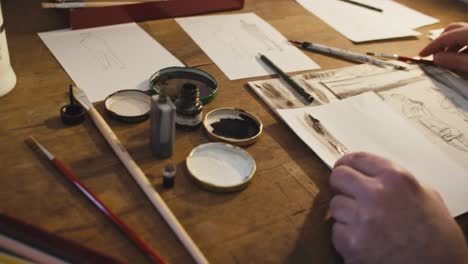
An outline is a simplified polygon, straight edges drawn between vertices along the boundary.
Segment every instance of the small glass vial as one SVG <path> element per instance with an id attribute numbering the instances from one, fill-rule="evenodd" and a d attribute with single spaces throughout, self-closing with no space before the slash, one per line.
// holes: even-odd
<path id="1" fill-rule="evenodd" d="M 173 153 L 173 149 L 175 138 L 175 107 L 171 100 L 167 96 L 163 95 L 154 95 L 151 100 L 150 129 L 150 138 L 152 151 L 155 156 L 159 158 L 166 158 L 170 157 Z"/>
<path id="2" fill-rule="evenodd" d="M 171 165 L 166 165 L 163 170 L 162 177 L 163 175 L 163 188 L 171 188 L 174 186 L 176 170 L 175 166 Z"/>
<path id="3" fill-rule="evenodd" d="M 191 83 L 185 83 L 182 88 L 181 93 L 177 100 L 175 101 L 176 111 L 175 123 L 177 128 L 181 128 L 187 130 L 191 130 L 195 129 L 199 127 L 202 121 L 202 113 L 203 107 L 202 103 L 199 98 L 199 91 L 198 87 Z"/>

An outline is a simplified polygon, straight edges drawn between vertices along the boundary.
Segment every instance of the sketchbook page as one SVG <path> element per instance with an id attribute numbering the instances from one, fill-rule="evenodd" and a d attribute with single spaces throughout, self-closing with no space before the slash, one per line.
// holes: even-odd
<path id="1" fill-rule="evenodd" d="M 55 31 L 39 33 L 40 37 L 79 88 L 84 90 L 92 102 L 101 101 L 115 91 L 126 89 L 148 90 L 149 86 L 149 77 L 155 72 L 163 68 L 174 66 L 184 66 L 181 62 L 171 54 L 155 40 L 135 23 L 125 24 L 79 30 Z"/>
<path id="2" fill-rule="evenodd" d="M 344 145 L 351 151 L 365 151 L 379 155 L 394 161 L 402 166 L 412 173 L 422 182 L 439 191 L 453 217 L 468 211 L 468 194 L 465 190 L 468 183 L 468 172 L 452 160 L 426 138 L 408 122 L 386 104 L 374 93 L 370 92 L 352 97 L 330 104 L 314 107 L 279 111 L 284 120 L 296 120 L 303 118 L 306 114 L 310 114 L 316 118 Z M 313 134 L 309 128 L 301 126 L 292 126 L 293 130 L 302 138 L 318 137 L 318 134 Z M 328 153 L 322 152 L 322 148 L 309 144 L 323 160 L 329 159 Z M 333 164 L 330 159 L 326 164 Z"/>
<path id="3" fill-rule="evenodd" d="M 398 6 L 392 1 L 373 1 L 368 4 L 375 6 L 380 6 L 387 11 L 379 12 L 338 0 L 295 0 L 309 11 L 317 16 L 343 35 L 354 42 L 362 42 L 376 40 L 396 38 L 402 37 L 415 36 L 421 34 L 413 30 L 415 24 L 410 23 L 403 17 L 395 15 Z M 337 11 L 342 9 L 342 12 Z"/>
<path id="4" fill-rule="evenodd" d="M 227 76 L 231 80 L 274 74 L 272 70 L 262 63 L 258 57 L 259 53 L 264 54 L 285 72 L 291 72 L 316 69 L 320 68 L 319 66 L 295 46 L 291 45 L 285 37 L 265 21 L 253 13 L 247 13 L 243 14 L 221 15 L 181 18 L 176 19 L 177 22 L 187 33 Z"/>
<path id="5" fill-rule="evenodd" d="M 452 89 L 442 84 L 432 80 L 426 79 L 405 85 L 395 89 L 379 92 L 379 95 L 396 111 L 422 133 L 452 159 L 456 161 L 468 171 L 468 100 Z"/>

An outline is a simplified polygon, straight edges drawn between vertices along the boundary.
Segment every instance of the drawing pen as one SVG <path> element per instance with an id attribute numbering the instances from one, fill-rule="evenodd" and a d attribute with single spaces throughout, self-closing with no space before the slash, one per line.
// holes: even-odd
<path id="1" fill-rule="evenodd" d="M 116 215 L 93 193 L 80 181 L 78 177 L 59 160 L 32 137 L 30 137 L 27 142 L 33 149 L 38 151 L 44 155 L 60 173 L 64 176 L 82 193 L 109 219 L 148 257 L 153 263 L 165 264 L 165 262 L 149 245 L 139 238 L 137 234 L 129 227 Z"/>
<path id="2" fill-rule="evenodd" d="M 366 4 L 350 0 L 339 0 L 341 1 L 352 4 L 362 7 L 379 12 L 383 12 L 383 10 L 379 8 Z"/>
<path id="3" fill-rule="evenodd" d="M 305 99 L 306 102 L 310 104 L 314 101 L 314 99 L 310 93 L 309 93 L 302 87 L 285 73 L 270 60 L 265 56 L 261 54 L 259 54 L 261 60 L 268 66 L 272 69 L 290 86 Z"/>
<path id="4" fill-rule="evenodd" d="M 430 60 L 420 59 L 418 59 L 406 56 L 402 56 L 397 54 L 388 54 L 378 53 L 368 52 L 365 54 L 378 57 L 385 58 L 393 59 L 406 62 L 417 63 L 425 64 L 430 65 L 434 65 L 434 62 Z"/>
<path id="5" fill-rule="evenodd" d="M 374 58 L 365 55 L 327 46 L 319 44 L 307 42 L 289 41 L 292 43 L 300 46 L 301 48 L 312 51 L 327 54 L 346 59 L 356 61 L 368 63 L 381 67 L 391 67 L 397 70 L 407 70 L 406 67 L 395 64 Z"/>

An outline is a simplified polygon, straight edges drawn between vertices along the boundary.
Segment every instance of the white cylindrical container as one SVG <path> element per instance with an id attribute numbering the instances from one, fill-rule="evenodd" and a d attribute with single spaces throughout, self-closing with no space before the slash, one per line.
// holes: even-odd
<path id="1" fill-rule="evenodd" d="M 12 90 L 16 84 L 16 76 L 11 66 L 9 54 L 7 44 L 5 28 L 2 11 L 1 0 L 0 1 L 0 97 L 3 96 Z"/>

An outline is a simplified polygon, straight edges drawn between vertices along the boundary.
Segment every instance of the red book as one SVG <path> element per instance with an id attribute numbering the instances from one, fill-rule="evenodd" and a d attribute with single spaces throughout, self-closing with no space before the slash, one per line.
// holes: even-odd
<path id="1" fill-rule="evenodd" d="M 161 2 L 148 2 L 136 4 L 115 6 L 94 8 L 78 8 L 69 10 L 69 21 L 71 29 L 77 29 L 125 23 L 175 17 L 188 16 L 208 13 L 222 11 L 243 9 L 244 4 L 244 0 L 170 0 Z"/>
<path id="2" fill-rule="evenodd" d="M 111 257 L 67 239 L 58 236 L 32 225 L 4 214 L 0 214 L 0 249 L 10 252 L 20 257 L 23 257 L 34 262 L 58 263 L 62 262 L 77 263 L 103 263 L 116 264 L 121 262 Z M 50 261 L 55 259 L 58 261 Z"/>

